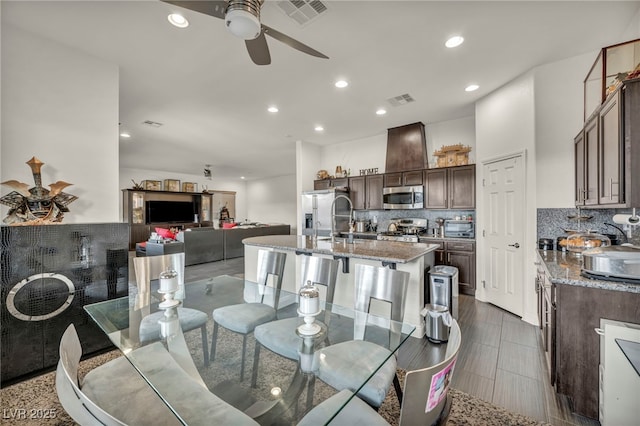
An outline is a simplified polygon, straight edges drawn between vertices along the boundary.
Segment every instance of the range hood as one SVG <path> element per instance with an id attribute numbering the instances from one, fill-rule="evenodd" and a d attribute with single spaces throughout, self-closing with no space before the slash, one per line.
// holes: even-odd
<path id="1" fill-rule="evenodd" d="M 385 173 L 389 173 L 423 169 L 428 168 L 428 164 L 426 148 L 425 128 L 422 122 L 414 123 L 388 129 L 388 134 L 386 158 Z"/>

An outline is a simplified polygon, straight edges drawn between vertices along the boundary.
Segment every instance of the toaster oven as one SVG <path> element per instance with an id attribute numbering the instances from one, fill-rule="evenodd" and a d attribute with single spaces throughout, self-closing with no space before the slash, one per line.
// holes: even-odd
<path id="1" fill-rule="evenodd" d="M 468 238 L 472 239 L 476 237 L 475 236 L 474 222 L 469 220 L 461 220 L 447 219 L 444 223 L 444 237 L 464 238 Z"/>

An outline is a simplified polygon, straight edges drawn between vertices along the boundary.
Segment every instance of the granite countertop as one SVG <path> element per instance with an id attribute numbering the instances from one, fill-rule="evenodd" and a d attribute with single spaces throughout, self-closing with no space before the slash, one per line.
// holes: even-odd
<path id="1" fill-rule="evenodd" d="M 315 243 L 311 237 L 290 235 L 273 235 L 269 236 L 254 237 L 243 239 L 245 245 L 261 246 L 307 254 L 321 254 L 339 257 L 358 258 L 393 263 L 409 263 L 438 248 L 437 244 L 411 243 L 357 239 L 352 244 L 341 238 L 333 244 L 330 239 L 319 238 Z"/>
<path id="2" fill-rule="evenodd" d="M 553 250 L 538 250 L 538 256 L 543 262 L 549 275 L 551 282 L 557 285 L 570 285 L 636 293 L 640 293 L 640 284 L 592 279 L 585 277 L 581 275 L 582 261 L 582 257 L 570 252 L 564 252 Z"/>

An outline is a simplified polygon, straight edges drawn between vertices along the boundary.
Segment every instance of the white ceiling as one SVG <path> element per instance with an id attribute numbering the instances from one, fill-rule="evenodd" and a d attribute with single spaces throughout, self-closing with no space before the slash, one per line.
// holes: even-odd
<path id="1" fill-rule="evenodd" d="M 1 1 L 3 26 L 9 23 L 120 65 L 120 128 L 131 133 L 132 138 L 120 141 L 120 167 L 151 169 L 199 175 L 205 164 L 211 164 L 215 176 L 254 179 L 295 173 L 295 141 L 300 140 L 325 145 L 381 134 L 388 128 L 419 121 L 426 124 L 473 115 L 475 101 L 535 66 L 595 50 L 618 42 L 640 5 L 639 1 L 570 1 L 566 2 L 482 1 L 324 1 L 329 11 L 303 27 L 284 14 L 272 0 L 267 0 L 262 9 L 262 22 L 328 55 L 330 60 L 311 57 L 268 37 L 273 64 L 266 66 L 253 65 L 241 40 L 228 33 L 222 20 L 157 1 L 5 1 Z M 167 22 L 168 13 L 180 10 L 192 24 L 186 29 L 177 29 Z M 416 102 L 398 107 L 388 106 L 386 99 L 408 93 Z M 465 43 L 457 49 L 446 49 L 443 42 L 453 34 L 465 36 Z M 335 89 L 333 82 L 344 77 L 351 83 L 347 89 Z M 471 82 L 481 85 L 477 92 L 467 93 L 463 88 Z M 146 119 L 164 124 L 158 129 L 141 124 Z M 389 113 L 382 117 L 374 114 L 377 107 L 386 106 Z M 275 103 L 281 111 L 274 115 L 265 109 Z M 325 126 L 321 135 L 314 131 L 316 123 Z"/>

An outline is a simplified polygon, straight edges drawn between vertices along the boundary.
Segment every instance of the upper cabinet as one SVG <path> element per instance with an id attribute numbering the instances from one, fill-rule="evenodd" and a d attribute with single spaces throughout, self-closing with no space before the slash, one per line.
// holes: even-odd
<path id="1" fill-rule="evenodd" d="M 615 208 L 636 207 L 640 204 L 640 176 L 637 172 L 640 168 L 640 79 L 626 80 L 608 95 L 604 103 L 592 114 L 582 130 L 575 139 L 575 149 L 576 173 L 575 178 L 576 206 L 597 207 L 603 206 Z"/>
<path id="2" fill-rule="evenodd" d="M 403 172 L 388 173 L 384 174 L 384 187 L 395 187 L 406 186 L 423 185 L 423 169 Z"/>
<path id="3" fill-rule="evenodd" d="M 430 169 L 424 170 L 425 198 L 425 208 L 430 209 L 475 209 L 475 164 L 470 165 Z"/>
<path id="4" fill-rule="evenodd" d="M 358 176 L 349 178 L 349 195 L 353 204 L 353 208 L 357 210 L 362 210 L 366 209 L 371 210 L 382 209 L 383 207 L 382 197 L 383 187 L 383 179 L 384 175 L 380 174 L 376 174 L 374 175 Z"/>
<path id="5" fill-rule="evenodd" d="M 317 180 L 314 181 L 314 190 L 321 190 L 328 189 L 334 187 L 349 187 L 349 178 L 344 177 L 342 178 L 336 178 Z"/>

